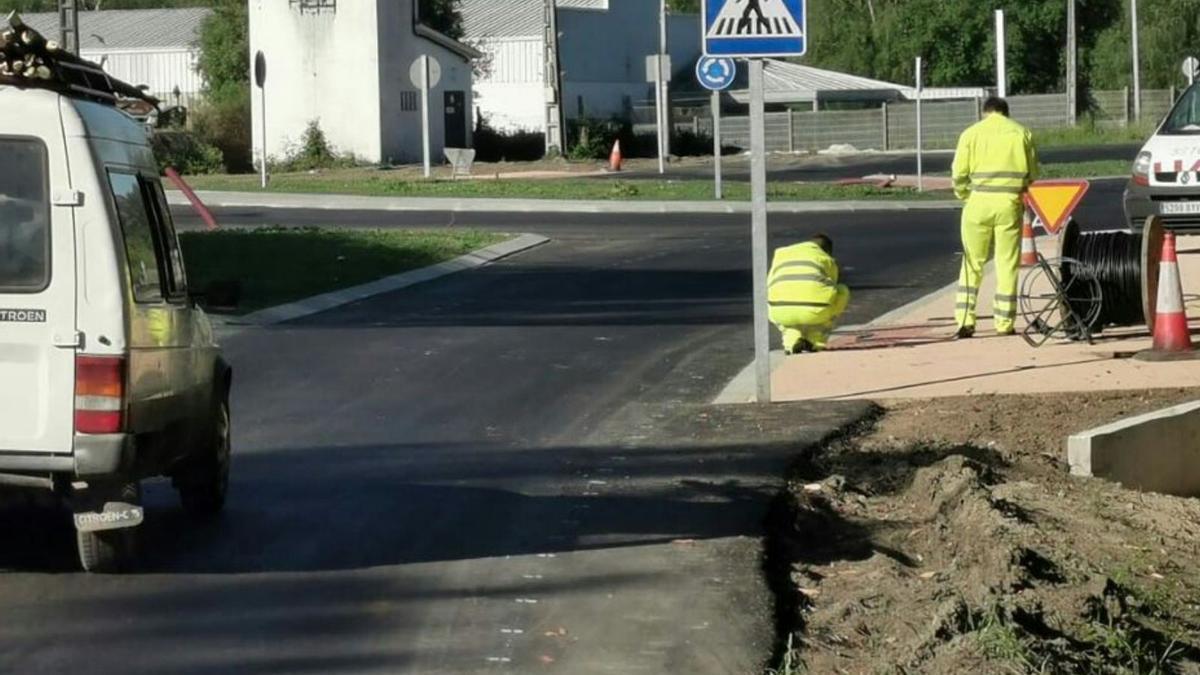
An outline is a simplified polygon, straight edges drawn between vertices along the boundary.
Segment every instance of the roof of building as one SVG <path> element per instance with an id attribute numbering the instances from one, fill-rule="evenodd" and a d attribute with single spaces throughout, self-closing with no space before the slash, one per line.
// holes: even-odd
<path id="1" fill-rule="evenodd" d="M 543 34 L 545 22 L 544 11 L 545 4 L 543 0 L 462 0 L 459 9 L 463 20 L 464 36 L 470 38 L 539 37 Z M 609 0 L 556 0 L 559 9 L 605 11 L 609 8 Z"/>
<path id="2" fill-rule="evenodd" d="M 201 24 L 212 11 L 206 8 L 186 8 L 180 9 L 112 10 L 79 11 L 81 51 L 169 49 L 182 49 L 190 47 L 197 41 Z M 52 39 L 59 34 L 59 21 L 57 12 L 21 14 L 25 23 Z"/>

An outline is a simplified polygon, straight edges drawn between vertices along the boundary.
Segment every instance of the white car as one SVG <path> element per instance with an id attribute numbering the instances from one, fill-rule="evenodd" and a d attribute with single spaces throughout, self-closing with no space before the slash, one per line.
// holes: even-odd
<path id="1" fill-rule="evenodd" d="M 187 510 L 208 515 L 220 511 L 225 501 L 230 460 L 230 368 L 222 359 L 208 318 L 189 296 L 183 258 L 145 127 L 115 107 L 115 96 L 61 82 L 28 83 L 0 76 L 0 489 L 52 489 L 74 511 L 80 564 L 88 571 L 116 571 L 134 561 L 137 526 L 143 519 L 138 481 L 151 476 L 171 476 Z"/>
<path id="2" fill-rule="evenodd" d="M 1179 100 L 1137 156 L 1124 197 L 1125 212 L 1128 223 L 1134 231 L 1140 231 L 1149 215 L 1159 215 L 1167 228 L 1178 230 L 1200 229 L 1200 83 L 1188 89 Z"/>

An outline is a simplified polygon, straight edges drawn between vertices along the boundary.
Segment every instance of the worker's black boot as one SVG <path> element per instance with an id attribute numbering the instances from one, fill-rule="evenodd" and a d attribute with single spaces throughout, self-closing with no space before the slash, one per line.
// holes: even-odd
<path id="1" fill-rule="evenodd" d="M 971 326 L 961 326 L 957 331 L 954 337 L 955 340 L 964 340 L 973 338 L 975 334 L 975 328 Z"/>

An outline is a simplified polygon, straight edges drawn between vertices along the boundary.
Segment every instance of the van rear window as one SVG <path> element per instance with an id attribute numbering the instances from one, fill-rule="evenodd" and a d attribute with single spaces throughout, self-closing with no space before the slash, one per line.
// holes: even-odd
<path id="1" fill-rule="evenodd" d="M 49 251 L 50 247 L 50 211 L 46 149 L 39 140 L 0 137 L 0 293 L 32 293 L 46 289 L 50 279 Z"/>

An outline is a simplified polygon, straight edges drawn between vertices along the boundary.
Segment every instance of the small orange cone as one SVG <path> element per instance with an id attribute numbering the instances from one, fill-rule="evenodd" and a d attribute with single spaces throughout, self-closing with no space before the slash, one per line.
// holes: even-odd
<path id="1" fill-rule="evenodd" d="M 1024 215 L 1022 229 L 1022 239 L 1020 265 L 1023 267 L 1029 267 L 1037 265 L 1038 261 L 1034 232 L 1032 210 L 1026 209 Z"/>
<path id="2" fill-rule="evenodd" d="M 1165 233 L 1160 266 L 1156 315 L 1153 328 L 1153 350 L 1157 352 L 1190 352 L 1192 348 L 1189 328 L 1182 297 L 1182 288 L 1177 258 L 1175 233 L 1169 231 Z"/>
<path id="3" fill-rule="evenodd" d="M 623 157 L 620 146 L 620 142 L 618 138 L 614 143 L 612 151 L 610 155 L 610 171 L 617 172 L 621 171 L 623 162 Z"/>

